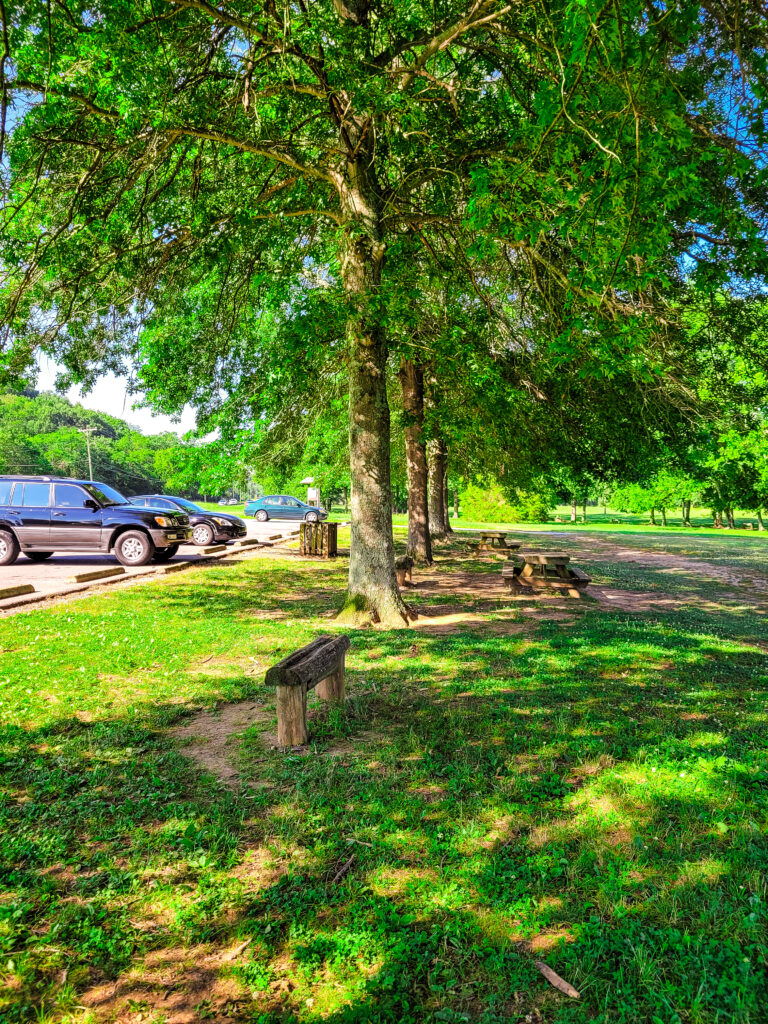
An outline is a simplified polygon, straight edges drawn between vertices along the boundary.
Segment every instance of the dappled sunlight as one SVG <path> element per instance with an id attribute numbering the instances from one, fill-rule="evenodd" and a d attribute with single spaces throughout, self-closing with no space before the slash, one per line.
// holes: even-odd
<path id="1" fill-rule="evenodd" d="M 727 1012 L 744 970 L 760 971 L 762 952 L 755 938 L 765 930 L 766 784 L 764 729 L 768 705 L 765 653 L 754 645 L 767 629 L 740 607 L 713 617 L 697 609 L 638 616 L 588 607 L 565 622 L 523 615 L 524 633 L 489 629 L 494 612 L 469 612 L 457 632 L 357 630 L 347 660 L 347 703 L 343 709 L 310 703 L 310 743 L 284 754 L 263 739 L 274 721 L 274 694 L 263 687 L 263 668 L 334 625 L 327 618 L 344 587 L 344 568 L 275 559 L 230 570 L 193 570 L 185 581 L 102 597 L 65 610 L 19 617 L 14 641 L 0 623 L 1 658 L 3 784 L 5 905 L 34 926 L 0 925 L 0 943 L 30 950 L 8 981 L 19 993 L 72 991 L 72 1003 L 132 1024 L 171 1014 L 349 1024 L 376 1019 L 426 1019 L 445 1008 L 479 1020 L 491 1004 L 507 1018 L 559 1020 L 564 998 L 545 986 L 532 961 L 542 956 L 583 993 L 585 1012 L 621 1004 L 615 976 L 644 978 L 641 1020 L 659 1014 L 656 990 L 683 1012 L 697 997 L 711 1018 Z M 191 753 L 219 748 L 230 776 L 225 786 Z M 97 644 L 92 643 L 95 607 L 102 609 Z M 42 682 L 38 692 L 26 693 L 31 672 Z M 108 680 L 95 683 L 109 650 Z M 209 589 L 219 589 L 217 606 L 205 600 Z"/>

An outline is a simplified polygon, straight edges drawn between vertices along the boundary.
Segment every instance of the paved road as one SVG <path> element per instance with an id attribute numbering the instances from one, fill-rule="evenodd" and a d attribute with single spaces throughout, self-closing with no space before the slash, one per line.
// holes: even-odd
<path id="1" fill-rule="evenodd" d="M 14 565 L 0 567 L 0 588 L 31 584 L 39 593 L 54 593 L 69 583 L 75 574 L 116 567 L 120 564 L 112 555 L 56 554 L 44 563 L 36 563 L 29 560 L 22 554 Z M 265 540 L 278 535 L 285 536 L 299 527 L 297 523 L 289 522 L 260 524 L 252 520 L 246 520 L 249 539 Z M 182 546 L 178 554 L 171 562 L 193 561 L 201 559 L 201 549 L 190 544 Z M 148 567 L 126 568 L 126 576 L 140 575 L 154 569 L 151 562 Z"/>

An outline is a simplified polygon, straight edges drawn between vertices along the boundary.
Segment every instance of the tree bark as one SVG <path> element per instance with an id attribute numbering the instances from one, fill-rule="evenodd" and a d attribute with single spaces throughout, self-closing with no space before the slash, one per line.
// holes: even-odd
<path id="1" fill-rule="evenodd" d="M 665 528 L 667 525 L 666 508 L 663 505 L 660 510 L 662 519 L 662 524 Z"/>
<path id="2" fill-rule="evenodd" d="M 571 505 L 571 511 L 570 522 L 577 522 L 577 504 L 575 500 L 572 500 Z"/>
<path id="3" fill-rule="evenodd" d="M 445 530 L 446 534 L 451 534 L 454 532 L 450 521 L 450 505 L 448 483 L 448 465 L 447 450 L 446 452 L 444 482 L 444 496 L 443 501 Z"/>
<path id="4" fill-rule="evenodd" d="M 424 401 L 423 368 L 411 361 L 405 360 L 401 363 L 399 374 L 402 389 L 403 407 L 406 417 L 405 437 L 408 489 L 408 526 L 407 553 L 417 564 L 428 565 L 432 564 L 432 555 L 428 508 L 428 474 L 426 444 L 423 439 Z"/>
<path id="5" fill-rule="evenodd" d="M 726 509 L 726 514 L 727 518 L 728 528 L 735 529 L 735 524 L 732 507 L 731 509 L 730 507 Z"/>
<path id="6" fill-rule="evenodd" d="M 691 522 L 690 517 L 692 501 L 687 499 L 686 503 L 685 514 L 685 525 L 691 527 Z"/>
<path id="7" fill-rule="evenodd" d="M 655 513 L 655 509 L 651 507 L 650 514 L 650 524 L 655 526 L 656 524 Z"/>
<path id="8" fill-rule="evenodd" d="M 445 503 L 445 471 L 447 454 L 444 442 L 438 439 L 430 442 L 428 446 L 429 480 L 429 528 L 433 539 L 442 539 L 446 536 L 445 520 L 446 516 Z"/>
<path id="9" fill-rule="evenodd" d="M 341 616 L 345 620 L 370 618 L 390 626 L 407 625 L 408 611 L 400 595 L 395 576 L 390 467 L 390 419 L 386 383 L 387 346 L 379 295 L 385 249 L 380 232 L 375 190 L 366 176 L 370 155 L 365 151 L 356 163 L 347 165 L 348 181 L 339 183 L 342 202 L 347 218 L 341 241 L 341 277 L 348 299 L 347 338 L 349 365 L 349 432 L 351 495 L 351 535 L 348 591 Z"/>
<path id="10" fill-rule="evenodd" d="M 757 511 L 758 526 L 758 530 L 764 530 L 765 528 L 761 509 L 758 508 Z"/>

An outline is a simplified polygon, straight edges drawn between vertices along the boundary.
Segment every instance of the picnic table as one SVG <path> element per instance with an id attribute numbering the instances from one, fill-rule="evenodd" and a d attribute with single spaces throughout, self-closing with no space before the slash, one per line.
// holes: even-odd
<path id="1" fill-rule="evenodd" d="M 515 551 L 519 549 L 521 545 L 519 542 L 512 542 L 508 541 L 506 532 L 502 531 L 480 531 L 480 540 L 477 544 L 477 550 L 484 550 L 495 547 L 510 551 Z"/>
<path id="2" fill-rule="evenodd" d="M 590 577 L 580 569 L 569 566 L 570 556 L 563 552 L 534 551 L 522 553 L 523 563 L 522 567 L 509 563 L 502 568 L 502 577 L 511 590 L 518 592 L 522 590 L 549 590 L 562 591 L 573 597 L 580 597 L 582 592 L 591 581 Z"/>

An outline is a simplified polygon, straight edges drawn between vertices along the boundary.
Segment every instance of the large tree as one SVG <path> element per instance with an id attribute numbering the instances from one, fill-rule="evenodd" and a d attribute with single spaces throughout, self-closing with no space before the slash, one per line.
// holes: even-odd
<path id="1" fill-rule="evenodd" d="M 510 5 L 501 0 L 301 0 L 288 4 L 195 0 L 6 0 L 0 10 L 5 51 L 0 61 L 3 129 L 8 125 L 7 104 L 17 98 L 2 252 L 9 367 L 17 373 L 40 343 L 81 378 L 121 361 L 147 323 L 172 315 L 195 289 L 203 301 L 194 345 L 183 351 L 165 342 L 165 387 L 181 392 L 180 376 L 202 377 L 210 389 L 202 404 L 215 402 L 216 388 L 237 380 L 244 332 L 264 296 L 278 288 L 286 304 L 299 277 L 339 291 L 346 343 L 334 352 L 347 363 L 353 525 L 348 606 L 392 623 L 408 619 L 394 579 L 390 514 L 387 297 L 398 281 L 387 276 L 387 259 L 405 234 L 433 252 L 435 238 L 450 246 L 476 292 L 486 287 L 471 265 L 484 248 L 466 240 L 467 221 L 506 259 L 510 280 L 542 310 L 564 361 L 575 347 L 588 346 L 596 367 L 633 358 L 634 341 L 675 263 L 669 247 L 707 263 L 710 251 L 721 251 L 752 273 L 763 256 L 756 225 L 764 163 L 754 141 L 765 92 L 752 86 L 764 69 L 764 15 L 749 7 L 732 19 L 730 8 L 689 2 L 659 10 L 648 2 Z M 627 321 L 610 351 L 595 335 L 595 315 Z M 740 93 L 725 79 L 736 58 L 746 86 Z"/>

